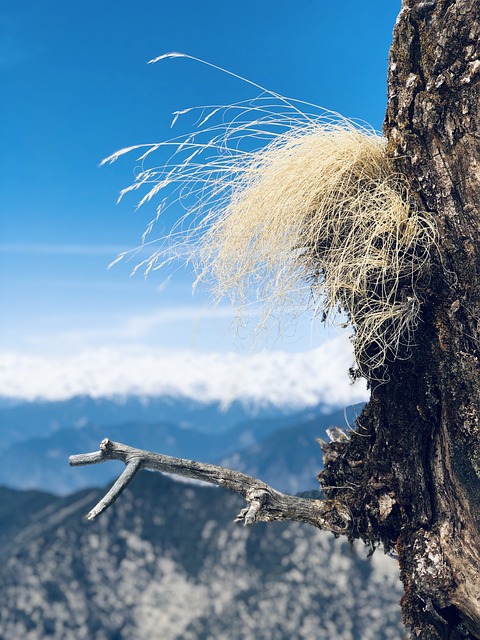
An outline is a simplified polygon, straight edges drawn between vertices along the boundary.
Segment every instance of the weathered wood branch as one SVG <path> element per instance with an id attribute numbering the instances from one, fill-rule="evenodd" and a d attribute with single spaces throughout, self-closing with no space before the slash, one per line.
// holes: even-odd
<path id="1" fill-rule="evenodd" d="M 238 515 L 235 521 L 248 525 L 258 522 L 266 522 L 288 520 L 297 520 L 337 534 L 351 534 L 352 521 L 348 508 L 339 500 L 318 500 L 283 494 L 261 481 L 243 473 L 215 465 L 172 457 L 139 449 L 105 439 L 100 443 L 100 450 L 96 452 L 71 456 L 69 462 L 71 466 L 78 466 L 101 463 L 110 460 L 121 460 L 126 464 L 126 468 L 105 496 L 87 515 L 88 519 L 93 520 L 109 507 L 120 495 L 140 469 L 146 469 L 179 475 L 211 483 L 234 491 L 242 496 L 248 504 Z"/>

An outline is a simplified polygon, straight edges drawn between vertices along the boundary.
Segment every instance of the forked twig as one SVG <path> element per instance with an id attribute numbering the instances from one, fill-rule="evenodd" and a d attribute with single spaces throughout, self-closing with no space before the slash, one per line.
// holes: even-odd
<path id="1" fill-rule="evenodd" d="M 88 520 L 93 520 L 110 506 L 127 486 L 139 469 L 143 468 L 193 478 L 228 488 L 242 495 L 248 504 L 238 515 L 235 521 L 248 525 L 259 522 L 295 520 L 311 524 L 319 528 L 338 534 L 348 533 L 352 525 L 350 513 L 345 505 L 335 500 L 318 500 L 283 494 L 257 479 L 242 473 L 215 465 L 167 456 L 139 449 L 105 439 L 100 443 L 100 450 L 96 452 L 71 456 L 69 462 L 71 466 L 78 466 L 101 463 L 109 460 L 121 460 L 126 464 L 126 468 L 105 496 L 87 515 Z"/>

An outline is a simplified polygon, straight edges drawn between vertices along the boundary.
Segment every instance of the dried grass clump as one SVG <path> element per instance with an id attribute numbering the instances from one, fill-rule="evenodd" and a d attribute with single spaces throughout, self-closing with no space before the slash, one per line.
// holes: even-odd
<path id="1" fill-rule="evenodd" d="M 164 144 L 148 145 L 141 161 L 165 145 L 173 145 L 174 153 L 161 168 L 143 168 L 128 191 L 153 182 L 140 205 L 164 189 L 187 208 L 187 213 L 169 235 L 167 241 L 144 262 L 147 270 L 161 266 L 188 248 L 188 258 L 195 262 L 199 279 L 211 281 L 216 298 L 229 295 L 240 310 L 256 300 L 263 308 L 261 327 L 271 316 L 311 306 L 326 319 L 345 313 L 353 330 L 352 339 L 360 372 L 371 377 L 380 374 L 387 361 L 406 354 L 418 321 L 420 305 L 419 280 L 428 272 L 435 231 L 432 220 L 414 206 L 405 179 L 397 173 L 386 153 L 384 137 L 337 117 L 306 114 L 289 100 L 270 92 L 255 101 L 207 111 L 196 133 Z M 260 140 L 260 148 L 251 151 L 251 140 Z M 220 121 L 205 128 L 205 123 L 216 116 Z M 113 161 L 128 148 L 106 160 Z"/>
<path id="2" fill-rule="evenodd" d="M 353 340 L 358 363 L 370 371 L 381 367 L 389 357 L 398 356 L 401 345 L 410 345 L 421 305 L 414 286 L 427 266 L 435 232 L 432 222 L 410 204 L 406 183 L 395 171 L 385 152 L 385 139 L 349 126 L 315 124 L 292 129 L 255 154 L 235 182 L 230 200 L 205 233 L 200 251 L 201 277 L 212 276 L 217 296 L 231 294 L 239 307 L 254 296 L 264 303 L 268 314 L 310 302 L 326 316 L 345 311 L 354 330 Z"/>

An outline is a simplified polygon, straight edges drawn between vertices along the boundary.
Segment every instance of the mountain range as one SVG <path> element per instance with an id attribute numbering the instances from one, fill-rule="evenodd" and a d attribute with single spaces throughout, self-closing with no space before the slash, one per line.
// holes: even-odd
<path id="1" fill-rule="evenodd" d="M 100 441 L 105 437 L 134 446 L 178 457 L 191 458 L 232 467 L 263 479 L 283 491 L 292 492 L 316 488 L 315 476 L 321 468 L 322 460 L 316 438 L 325 436 L 325 429 L 333 425 L 346 425 L 346 415 L 343 410 L 326 414 L 323 405 L 293 413 L 271 407 L 258 411 L 253 416 L 243 405 L 236 403 L 226 410 L 214 403 L 181 402 L 171 398 L 150 398 L 94 399 L 87 397 L 77 397 L 66 401 L 30 403 L 0 409 L 2 428 L 2 445 L 0 449 L 0 485 L 24 489 L 41 489 L 59 494 L 66 494 L 84 487 L 102 485 L 115 477 L 121 468 L 120 462 L 85 468 L 71 469 L 68 465 L 69 455 L 98 449 Z"/>
<path id="2" fill-rule="evenodd" d="M 97 522 L 86 522 L 84 515 L 103 493 L 90 488 L 62 498 L 41 492 L 0 489 L 0 594 L 0 635 L 1 639 L 104 640 L 142 639 L 183 640 L 288 640 L 294 639 L 397 640 L 403 636 L 399 604 L 401 592 L 396 561 L 377 552 L 369 559 L 362 548 L 300 523 L 278 523 L 245 528 L 231 522 L 243 504 L 240 498 L 222 489 L 182 484 L 156 473 L 141 472 L 117 501 Z"/>
<path id="3" fill-rule="evenodd" d="M 297 411 L 266 405 L 260 408 L 236 401 L 226 410 L 221 405 L 169 397 L 135 397 L 93 398 L 84 396 L 56 402 L 0 402 L 0 418 L 4 435 L 0 450 L 0 484 L 9 485 L 0 488 L 0 639 L 106 640 L 143 639 L 181 640 L 328 639 L 360 640 L 400 638 L 403 634 L 398 603 L 402 592 L 396 561 L 377 552 L 368 559 L 364 549 L 300 523 L 278 523 L 244 528 L 231 522 L 244 503 L 238 496 L 216 487 L 181 483 L 157 473 L 141 472 L 113 507 L 92 524 L 83 517 L 104 492 L 91 488 L 112 479 L 124 466 L 119 462 L 70 469 L 68 455 L 96 449 L 103 436 L 167 454 L 224 464 L 260 478 L 289 494 L 319 487 L 315 479 L 323 461 L 315 438 L 324 437 L 327 427 L 352 425 L 361 407 L 329 412 L 323 404 Z"/>

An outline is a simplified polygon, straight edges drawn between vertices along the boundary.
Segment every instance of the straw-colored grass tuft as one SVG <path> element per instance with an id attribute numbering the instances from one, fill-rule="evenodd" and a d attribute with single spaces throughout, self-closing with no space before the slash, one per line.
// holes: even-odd
<path id="1" fill-rule="evenodd" d="M 254 156 L 235 182 L 229 202 L 218 215 L 204 235 L 200 249 L 201 277 L 212 276 L 217 296 L 232 294 L 235 304 L 241 306 L 253 296 L 263 301 L 269 314 L 310 302 L 326 316 L 345 311 L 354 330 L 354 344 L 358 362 L 370 370 L 381 368 L 388 356 L 396 357 L 402 344 L 409 345 L 417 322 L 420 301 L 415 290 L 415 284 L 427 265 L 435 232 L 431 221 L 411 206 L 405 182 L 395 171 L 385 152 L 385 142 L 382 137 L 349 127 L 314 125 L 288 131 Z"/>
<path id="2" fill-rule="evenodd" d="M 303 113 L 294 103 L 271 93 L 254 102 L 209 110 L 200 125 L 209 141 L 199 142 L 198 133 L 163 144 L 175 147 L 169 163 L 159 169 L 142 169 L 130 190 L 154 182 L 140 202 L 145 203 L 162 190 L 171 190 L 170 197 L 181 201 L 193 215 L 193 224 L 186 224 L 187 217 L 170 233 L 168 246 L 164 245 L 145 262 L 147 270 L 158 267 L 178 254 L 178 247 L 189 247 L 188 258 L 195 262 L 199 279 L 211 281 L 216 299 L 228 294 L 240 310 L 253 301 L 262 304 L 261 326 L 273 315 L 311 306 L 326 319 L 343 312 L 353 328 L 352 339 L 359 371 L 370 377 L 383 377 L 386 361 L 406 355 L 412 343 L 421 304 L 419 282 L 428 272 L 436 233 L 432 220 L 414 205 L 406 183 L 386 154 L 386 141 L 382 136 L 341 119 Z M 147 145 L 142 161 L 163 145 Z M 262 144 L 256 151 L 247 149 L 253 139 L 260 139 Z M 205 123 L 221 112 L 220 122 L 205 128 Z M 230 114 L 230 123 L 225 124 L 225 113 Z"/>

